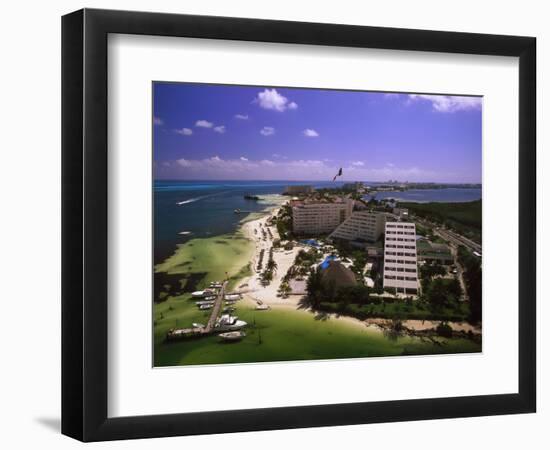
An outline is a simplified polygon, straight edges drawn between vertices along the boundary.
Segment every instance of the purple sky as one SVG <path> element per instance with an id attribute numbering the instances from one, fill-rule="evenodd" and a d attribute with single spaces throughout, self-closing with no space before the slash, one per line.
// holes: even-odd
<path id="1" fill-rule="evenodd" d="M 482 101 L 480 97 L 396 94 L 327 90 L 170 83 L 158 83 L 154 84 L 154 158 L 156 179 L 283 180 L 330 180 L 339 168 L 343 168 L 343 181 L 385 181 L 392 178 L 401 181 L 465 182 L 481 183 L 482 128 L 481 109 Z"/>

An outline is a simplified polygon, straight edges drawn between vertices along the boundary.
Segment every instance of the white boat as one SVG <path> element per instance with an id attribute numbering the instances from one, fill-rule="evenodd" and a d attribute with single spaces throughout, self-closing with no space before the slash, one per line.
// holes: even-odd
<path id="1" fill-rule="evenodd" d="M 201 310 L 208 310 L 212 308 L 213 306 L 213 304 L 202 304 L 204 305 L 200 305 L 199 308 Z"/>
<path id="2" fill-rule="evenodd" d="M 192 327 L 195 328 L 205 328 L 205 325 L 198 323 L 192 323 Z"/>
<path id="3" fill-rule="evenodd" d="M 214 294 L 214 292 L 208 289 L 204 289 L 206 290 L 196 291 L 191 293 L 192 297 L 199 298 L 205 297 Z"/>
<path id="4" fill-rule="evenodd" d="M 221 331 L 235 331 L 239 330 L 247 325 L 246 321 L 238 320 L 238 316 L 232 316 L 229 314 L 223 314 L 218 320 L 215 325 L 216 330 Z"/>
<path id="5" fill-rule="evenodd" d="M 205 299 L 203 300 L 210 301 L 215 301 L 216 297 L 217 296 L 208 296 L 203 298 Z"/>
<path id="6" fill-rule="evenodd" d="M 257 310 L 269 310 L 271 306 L 267 305 L 261 304 L 263 305 L 258 305 L 254 308 Z"/>
<path id="7" fill-rule="evenodd" d="M 180 235 L 188 235 L 192 233 L 191 231 L 183 231 L 178 233 Z"/>
<path id="8" fill-rule="evenodd" d="M 198 306 L 207 305 L 211 305 L 213 306 L 215 302 L 214 301 L 206 300 L 200 300 L 202 301 L 197 301 L 194 303 Z"/>
<path id="9" fill-rule="evenodd" d="M 225 341 L 236 341 L 240 340 L 246 336 L 246 333 L 243 331 L 231 331 L 233 332 L 228 332 L 219 334 L 219 337 L 223 339 Z"/>
<path id="10" fill-rule="evenodd" d="M 228 301 L 236 301 L 241 299 L 241 295 L 239 294 L 226 294 L 224 297 L 225 300 Z"/>

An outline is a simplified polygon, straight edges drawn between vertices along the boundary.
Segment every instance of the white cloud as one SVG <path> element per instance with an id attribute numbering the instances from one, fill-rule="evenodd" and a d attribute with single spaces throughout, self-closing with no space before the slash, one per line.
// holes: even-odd
<path id="1" fill-rule="evenodd" d="M 258 93 L 258 94 L 254 101 L 258 103 L 260 107 L 270 110 L 274 110 L 279 112 L 283 112 L 287 109 L 295 109 L 299 106 L 294 102 L 290 102 L 287 98 L 282 95 L 278 93 L 276 89 L 266 89 L 262 92 Z"/>
<path id="2" fill-rule="evenodd" d="M 242 156 L 235 159 L 223 159 L 218 156 L 197 160 L 181 158 L 170 165 L 159 164 L 156 170 L 165 177 L 173 177 L 185 179 L 257 179 L 270 180 L 274 179 L 287 180 L 330 180 L 342 165 L 340 162 L 328 162 L 321 160 L 271 160 L 267 159 L 257 160 L 252 160 Z M 410 167 L 391 167 L 387 165 L 376 167 L 368 167 L 364 164 L 355 165 L 351 163 L 343 167 L 343 179 L 349 181 L 361 180 L 368 181 L 383 181 L 391 179 L 414 181 L 453 181 L 455 174 L 443 173 L 436 173 L 420 169 L 416 166 Z"/>
<path id="3" fill-rule="evenodd" d="M 196 127 L 208 128 L 212 128 L 213 127 L 213 123 L 206 120 L 197 120 L 195 124 Z"/>
<path id="4" fill-rule="evenodd" d="M 482 101 L 481 97 L 456 96 L 434 95 L 428 95 L 410 94 L 408 98 L 410 102 L 421 101 L 427 101 L 431 103 L 433 110 L 437 112 L 450 113 L 458 111 L 473 110 L 480 110 Z"/>
<path id="5" fill-rule="evenodd" d="M 275 134 L 275 129 L 272 127 L 265 126 L 260 130 L 260 134 L 261 134 L 264 136 L 270 136 L 274 134 Z"/>
<path id="6" fill-rule="evenodd" d="M 174 132 L 181 135 L 189 136 L 193 134 L 193 130 L 188 128 L 183 128 L 179 129 L 175 129 Z"/>
<path id="7" fill-rule="evenodd" d="M 237 114 L 234 116 L 236 119 L 243 120 L 248 120 L 249 118 L 249 116 L 247 115 L 241 114 Z"/>
<path id="8" fill-rule="evenodd" d="M 214 127 L 214 131 L 218 133 L 223 134 L 225 133 L 226 129 L 224 125 L 220 125 L 222 126 L 218 126 Z"/>
<path id="9" fill-rule="evenodd" d="M 164 125 L 164 123 L 162 119 L 158 117 L 154 117 L 153 120 L 153 124 L 156 126 L 160 126 Z"/>
<path id="10" fill-rule="evenodd" d="M 193 162 L 189 160 L 182 158 L 178 160 L 177 161 L 177 162 L 180 166 L 185 167 L 191 167 L 193 166 Z"/>
<path id="11" fill-rule="evenodd" d="M 312 129 L 305 129 L 303 132 L 303 134 L 307 137 L 318 137 L 319 135 L 320 134 L 316 131 Z"/>
<path id="12" fill-rule="evenodd" d="M 351 165 L 356 167 L 360 167 L 364 166 L 364 162 L 360 161 L 355 161 L 351 163 Z"/>

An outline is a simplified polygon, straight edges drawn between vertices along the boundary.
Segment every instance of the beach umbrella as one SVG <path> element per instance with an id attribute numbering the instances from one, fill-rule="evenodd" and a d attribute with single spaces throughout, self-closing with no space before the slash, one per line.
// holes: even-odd
<path id="1" fill-rule="evenodd" d="M 342 168 L 340 168 L 337 174 L 333 177 L 333 181 L 335 181 L 338 176 L 342 176 Z"/>

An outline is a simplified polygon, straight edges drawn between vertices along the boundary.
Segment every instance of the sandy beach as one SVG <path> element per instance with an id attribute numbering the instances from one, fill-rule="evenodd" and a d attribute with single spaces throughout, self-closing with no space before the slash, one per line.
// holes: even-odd
<path id="1" fill-rule="evenodd" d="M 253 275 L 243 280 L 240 284 L 245 284 L 249 285 L 242 289 L 245 300 L 258 304 L 259 302 L 271 306 L 279 306 L 286 305 L 296 308 L 301 297 L 296 295 L 285 298 L 279 297 L 277 292 L 281 283 L 282 279 L 294 262 L 296 255 L 304 247 L 300 246 L 295 246 L 292 250 L 286 251 L 282 248 L 274 249 L 273 258 L 277 264 L 273 279 L 268 286 L 262 286 L 257 268 L 257 265 L 261 250 L 264 249 L 264 264 L 275 239 L 281 239 L 275 226 L 269 226 L 267 222 L 272 215 L 277 215 L 279 209 L 275 208 L 261 218 L 245 222 L 242 226 L 241 230 L 244 236 L 249 239 L 254 243 L 255 248 L 251 262 Z M 262 228 L 266 230 L 266 238 L 264 240 L 261 232 Z M 271 236 L 267 231 L 268 227 L 271 232 Z"/>

